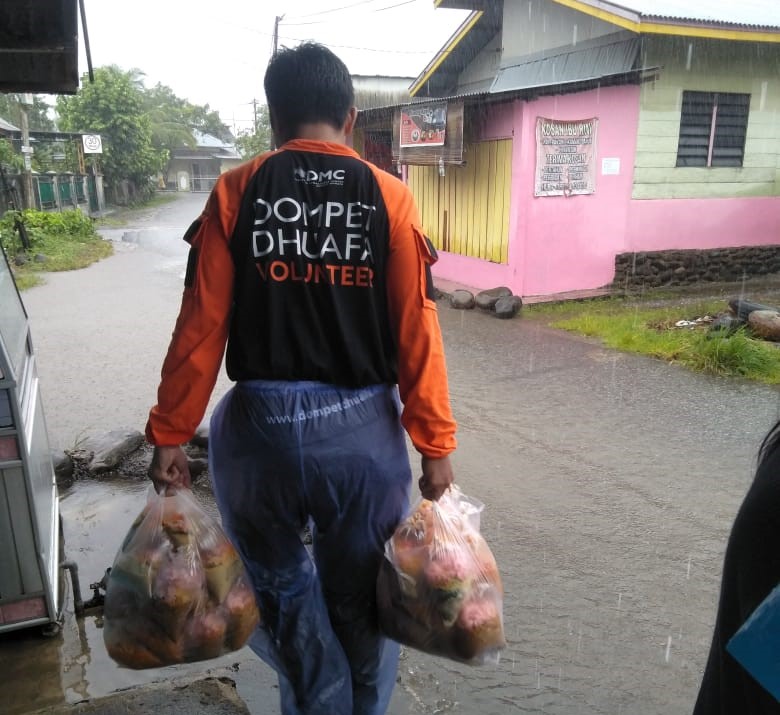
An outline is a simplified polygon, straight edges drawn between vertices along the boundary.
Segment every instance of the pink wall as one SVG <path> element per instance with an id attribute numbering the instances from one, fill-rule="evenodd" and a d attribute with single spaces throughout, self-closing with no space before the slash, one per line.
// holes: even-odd
<path id="1" fill-rule="evenodd" d="M 633 182 L 633 171 L 639 111 L 639 86 L 606 88 L 568 95 L 545 97 L 522 105 L 518 118 L 524 140 L 520 169 L 517 211 L 527 216 L 525 233 L 518 232 L 515 238 L 526 246 L 519 272 L 523 278 L 518 287 L 523 295 L 542 295 L 600 287 L 612 281 L 614 270 L 614 255 L 625 250 L 625 232 Z M 533 187 L 536 158 L 535 139 L 536 118 L 540 116 L 563 120 L 573 120 L 597 117 L 599 121 L 595 155 L 596 169 L 596 190 L 594 194 L 565 197 L 533 197 Z M 620 159 L 618 175 L 602 175 L 601 167 L 602 158 Z"/>
<path id="2" fill-rule="evenodd" d="M 511 135 L 507 122 L 511 107 L 514 139 L 508 266 L 442 253 L 434 272 L 439 277 L 481 289 L 504 284 L 521 296 L 542 295 L 600 287 L 612 281 L 615 254 L 626 250 L 626 229 L 631 196 L 639 107 L 639 88 L 634 86 L 599 89 L 568 95 L 544 97 L 530 102 L 517 101 L 498 108 L 481 132 L 484 139 Z M 536 154 L 535 129 L 538 116 L 562 120 L 599 118 L 596 152 L 596 192 L 591 195 L 564 197 L 533 197 Z M 620 159 L 620 174 L 601 175 L 601 160 L 606 157 Z"/>
<path id="3" fill-rule="evenodd" d="M 632 200 L 629 209 L 626 251 L 647 251 L 671 249 L 695 249 L 780 244 L 780 200 L 776 197 L 754 197 L 750 198 L 654 200 Z"/>
<path id="4" fill-rule="evenodd" d="M 637 200 L 631 199 L 639 108 L 639 88 L 632 85 L 495 105 L 488 114 L 489 120 L 477 129 L 482 140 L 513 137 L 511 208 L 509 217 L 509 257 L 506 265 L 441 252 L 433 275 L 480 290 L 504 284 L 523 297 L 599 288 L 612 282 L 613 276 L 616 253 L 670 249 L 694 249 L 756 245 L 780 244 L 780 197 L 711 199 Z M 596 193 L 566 197 L 533 197 L 536 155 L 535 128 L 539 115 L 564 121 L 599 117 L 596 151 Z M 601 174 L 603 158 L 620 159 L 618 175 Z"/>

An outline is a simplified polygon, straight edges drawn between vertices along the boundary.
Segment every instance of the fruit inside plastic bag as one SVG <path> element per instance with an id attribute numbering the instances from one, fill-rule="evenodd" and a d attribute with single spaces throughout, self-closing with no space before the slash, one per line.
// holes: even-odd
<path id="1" fill-rule="evenodd" d="M 385 545 L 385 555 L 377 582 L 377 595 L 380 627 L 387 636 L 401 643 L 425 652 L 474 665 L 498 661 L 500 650 L 505 647 L 502 611 L 503 589 L 495 558 L 479 531 L 481 503 L 462 494 L 457 487 L 453 487 L 436 502 L 421 499 Z"/>
<path id="2" fill-rule="evenodd" d="M 244 646 L 260 620 L 254 594 L 238 555 L 217 521 L 203 510 L 190 490 L 180 489 L 169 495 L 159 494 L 151 487 L 148 502 L 128 531 L 109 574 L 104 607 L 104 641 L 109 655 L 122 666 L 140 669 L 211 659 Z"/>

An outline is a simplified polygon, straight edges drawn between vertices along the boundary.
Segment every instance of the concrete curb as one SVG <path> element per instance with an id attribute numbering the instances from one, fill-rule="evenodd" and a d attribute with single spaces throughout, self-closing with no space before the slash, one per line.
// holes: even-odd
<path id="1" fill-rule="evenodd" d="M 230 677 L 185 678 L 142 686 L 116 692 L 108 696 L 70 705 L 61 705 L 35 711 L 29 715 L 147 715 L 151 713 L 158 715 L 250 715 L 250 711 L 237 693 L 235 683 Z"/>

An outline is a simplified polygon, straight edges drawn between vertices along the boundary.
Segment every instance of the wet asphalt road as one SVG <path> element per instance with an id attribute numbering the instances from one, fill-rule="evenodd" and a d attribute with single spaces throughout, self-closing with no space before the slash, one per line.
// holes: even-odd
<path id="1" fill-rule="evenodd" d="M 504 322 L 479 313 L 450 310 L 443 301 L 440 306 L 460 446 L 453 459 L 462 490 L 486 502 L 482 529 L 501 566 L 505 588 L 504 617 L 509 644 L 498 666 L 474 669 L 406 650 L 390 714 L 454 712 L 499 715 L 506 713 L 677 715 L 691 710 L 711 635 L 723 551 L 732 519 L 752 477 L 757 446 L 780 411 L 778 389 L 693 374 L 665 363 L 605 350 L 596 343 L 552 330 L 526 317 Z M 51 276 L 47 285 L 24 293 L 32 325 L 52 442 L 67 447 L 82 433 L 129 426 L 141 429 L 154 395 L 161 360 L 177 313 L 186 251 L 178 239 L 206 197 L 187 195 L 168 206 L 142 214 L 130 227 L 105 234 L 117 242 L 117 255 L 82 272 Z M 93 697 L 144 679 L 169 677 L 177 668 L 131 677 L 108 662 L 93 618 L 78 625 L 70 618 L 63 638 L 42 646 L 29 637 L 0 640 L 0 669 L 17 673 L 18 689 L 11 688 L 12 713 L 29 711 L 47 685 L 54 686 L 49 700 Z M 112 532 L 123 531 L 143 497 L 143 485 L 78 485 L 62 499 L 69 553 L 91 577 L 113 554 Z M 244 651 L 221 665 L 240 660 L 239 689 L 255 715 L 276 715 L 276 694 L 269 671 Z M 40 684 L 26 692 L 24 678 Z M 221 395 L 228 383 L 221 379 L 215 394 Z"/>

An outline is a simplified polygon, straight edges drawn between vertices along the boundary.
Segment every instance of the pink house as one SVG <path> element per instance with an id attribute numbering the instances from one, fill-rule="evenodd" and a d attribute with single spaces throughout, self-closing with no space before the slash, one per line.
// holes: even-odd
<path id="1" fill-rule="evenodd" d="M 392 154 L 416 195 L 424 227 L 441 254 L 434 271 L 436 277 L 480 289 L 503 285 L 524 298 L 598 289 L 625 281 L 661 285 L 722 277 L 742 254 L 753 256 L 744 272 L 762 271 L 768 255 L 780 257 L 780 2 L 757 0 L 749 4 L 723 0 L 520 0 L 436 0 L 437 7 L 471 9 L 471 15 L 411 85 L 411 102 L 364 118 L 366 132 L 392 116 Z M 445 142 L 431 135 L 430 115 L 444 106 L 447 113 Z"/>

